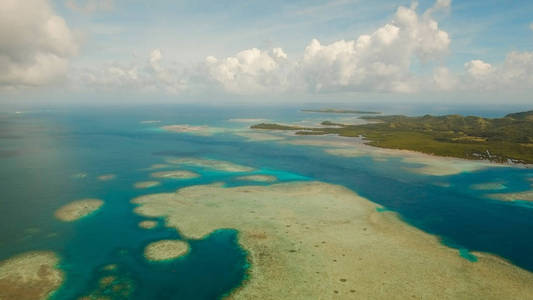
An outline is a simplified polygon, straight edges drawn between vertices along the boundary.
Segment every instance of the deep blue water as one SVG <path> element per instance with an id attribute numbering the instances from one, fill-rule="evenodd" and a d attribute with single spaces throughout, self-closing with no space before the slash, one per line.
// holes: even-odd
<path id="1" fill-rule="evenodd" d="M 476 263 L 469 251 L 485 251 L 501 256 L 524 268 L 533 271 L 533 207 L 525 203 L 511 203 L 491 200 L 486 197 L 487 191 L 471 190 L 471 184 L 501 181 L 508 187 L 500 193 L 529 190 L 532 170 L 513 168 L 493 168 L 475 172 L 442 177 L 418 175 L 404 170 L 405 163 L 393 159 L 379 163 L 367 157 L 345 158 L 325 154 L 320 148 L 285 145 L 272 142 L 247 142 L 242 138 L 229 134 L 221 134 L 208 137 L 164 132 L 156 128 L 160 124 L 140 124 L 141 120 L 161 120 L 161 124 L 188 124 L 224 127 L 242 127 L 246 124 L 227 122 L 229 118 L 267 118 L 279 121 L 293 121 L 305 118 L 325 118 L 320 115 L 303 114 L 292 108 L 273 108 L 257 110 L 250 108 L 205 108 L 177 106 L 153 107 L 139 109 L 127 108 L 35 111 L 21 114 L 0 113 L 0 185 L 2 193 L 0 203 L 0 259 L 29 250 L 53 250 L 60 254 L 67 281 L 54 297 L 58 299 L 70 299 L 86 294 L 98 286 L 97 280 L 107 273 L 101 269 L 104 265 L 117 264 L 119 274 L 134 284 L 133 299 L 211 299 L 220 297 L 238 286 L 246 276 L 246 252 L 237 245 L 238 232 L 231 230 L 218 230 L 203 240 L 191 241 L 191 252 L 184 257 L 170 263 L 148 263 L 142 256 L 143 249 L 149 242 L 164 238 L 181 238 L 176 231 L 161 226 L 153 230 L 139 229 L 137 224 L 142 218 L 133 213 L 131 199 L 142 194 L 172 191 L 183 186 L 222 181 L 231 186 L 250 183 L 234 180 L 236 174 L 189 168 L 203 175 L 197 179 L 180 181 L 164 180 L 161 186 L 145 190 L 133 189 L 132 184 L 149 179 L 148 166 L 162 162 L 168 155 L 204 157 L 225 160 L 258 168 L 251 174 L 274 174 L 282 181 L 303 180 L 319 180 L 346 186 L 369 199 L 399 213 L 405 221 L 442 238 L 445 244 L 458 249 L 457 254 Z M 63 204 L 85 197 L 100 198 L 106 202 L 99 212 L 74 223 L 63 223 L 54 219 L 53 212 Z M 108 173 L 117 174 L 117 179 L 110 181 L 100 181 L 95 177 Z M 87 173 L 86 178 L 75 178 L 78 173 Z M 441 187 L 435 183 L 448 183 L 450 187 Z"/>

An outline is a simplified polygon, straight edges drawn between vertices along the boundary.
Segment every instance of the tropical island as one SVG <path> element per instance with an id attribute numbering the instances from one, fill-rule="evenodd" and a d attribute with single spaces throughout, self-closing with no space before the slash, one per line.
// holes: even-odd
<path id="1" fill-rule="evenodd" d="M 474 116 L 448 115 L 440 116 L 427 115 L 415 117 L 410 117 L 401 115 L 379 116 L 365 116 L 360 118 L 370 121 L 369 123 L 360 125 L 350 125 L 326 121 L 321 123 L 322 127 L 308 127 L 263 123 L 251 126 L 252 129 L 279 130 L 286 130 L 293 131 L 298 135 L 319 135 L 334 134 L 345 137 L 362 137 L 368 145 L 385 148 L 417 151 L 423 153 L 442 156 L 478 160 L 487 160 L 500 163 L 516 163 L 529 164 L 533 163 L 533 111 L 508 114 L 502 118 L 485 118 Z"/>
<path id="2" fill-rule="evenodd" d="M 329 108 L 324 108 L 322 109 L 303 109 L 300 111 L 305 112 L 325 113 L 349 114 L 381 114 L 381 112 L 368 111 L 354 110 L 337 109 Z"/>

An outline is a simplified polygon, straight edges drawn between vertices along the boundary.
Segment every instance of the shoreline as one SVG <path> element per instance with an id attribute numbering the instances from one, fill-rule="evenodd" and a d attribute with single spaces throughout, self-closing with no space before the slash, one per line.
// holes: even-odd
<path id="1" fill-rule="evenodd" d="M 533 163 L 533 141 L 531 137 L 533 130 L 533 111 L 508 114 L 501 118 L 485 118 L 473 116 L 451 115 L 434 116 L 428 115 L 411 117 L 403 115 L 371 116 L 360 117 L 366 120 L 373 120 L 379 123 L 360 125 L 352 125 L 333 120 L 333 121 L 326 120 L 320 123 L 328 127 L 316 126 L 294 126 L 277 123 L 261 123 L 250 126 L 251 129 L 290 131 L 297 135 L 317 135 L 334 134 L 347 137 L 363 137 L 369 145 L 389 149 L 402 149 L 409 150 L 446 157 L 453 157 L 472 160 L 485 160 L 510 164 L 518 163 L 527 165 Z"/>
<path id="2" fill-rule="evenodd" d="M 438 160 L 443 160 L 470 163 L 475 163 L 492 167 L 509 167 L 527 169 L 533 169 L 533 164 L 523 163 L 516 163 L 500 162 L 483 159 L 470 159 L 461 157 L 437 155 L 436 154 L 407 149 L 382 147 L 370 144 L 364 137 L 351 137 L 341 136 L 337 134 L 330 133 L 322 135 L 299 135 L 293 134 L 289 139 L 273 140 L 273 142 L 283 143 L 292 145 L 311 146 L 323 148 L 330 148 L 325 151 L 332 155 L 337 155 L 326 151 L 332 149 L 338 149 L 347 150 L 351 147 L 367 147 L 369 151 L 377 151 L 392 157 L 419 157 Z M 256 129 L 252 132 L 276 132 L 276 130 L 260 129 Z M 321 140 L 326 143 L 320 144 Z M 350 157 L 348 154 L 346 157 Z"/>
<path id="3" fill-rule="evenodd" d="M 471 159 L 459 157 L 438 155 L 431 153 L 422 152 L 414 150 L 396 148 L 392 148 L 382 147 L 365 143 L 367 146 L 376 148 L 381 149 L 396 150 L 394 151 L 405 152 L 415 154 L 421 154 L 426 155 L 433 158 L 442 159 L 450 159 L 459 160 L 467 162 L 477 162 L 489 164 L 502 167 L 513 167 L 524 168 L 528 169 L 533 168 L 533 164 L 529 163 L 517 163 L 499 162 L 490 160 L 482 159 Z"/>
<path id="4" fill-rule="evenodd" d="M 363 145 L 369 147 L 374 151 L 378 150 L 387 151 L 391 151 L 390 156 L 424 156 L 429 159 L 432 158 L 438 160 L 455 160 L 456 162 L 475 163 L 484 164 L 490 167 L 510 167 L 532 169 L 533 164 L 523 163 L 518 163 L 500 162 L 492 160 L 482 159 L 474 159 L 462 157 L 438 155 L 437 154 L 408 149 L 383 147 L 371 144 L 372 140 L 367 140 L 363 137 L 347 137 L 334 133 L 330 133 L 319 135 L 296 135 L 293 130 L 281 130 L 248 128 L 248 130 L 239 130 L 226 128 L 220 132 L 221 127 L 205 136 L 210 136 L 217 133 L 226 132 L 244 139 L 249 142 L 270 142 L 283 143 L 297 145 L 304 140 L 308 140 L 309 142 L 303 142 L 299 145 L 308 146 L 314 146 L 323 148 L 327 147 L 334 148 L 343 148 L 350 147 L 350 144 L 355 145 Z M 316 139 L 325 138 L 329 139 L 334 138 L 343 141 L 342 145 L 335 145 L 336 141 L 328 141 L 326 145 L 321 145 L 316 142 Z M 173 125 L 159 127 L 170 133 L 191 133 L 183 131 L 177 131 L 170 129 Z M 284 126 L 297 127 L 304 130 L 304 126 L 291 123 L 278 123 Z M 203 125 L 196 126 L 186 125 L 195 128 L 209 129 L 210 127 Z M 332 126 L 317 125 L 316 129 L 324 128 L 328 128 Z"/>
<path id="5" fill-rule="evenodd" d="M 342 136 L 332 133 L 321 135 L 313 135 L 309 136 L 305 135 L 298 135 L 294 134 L 292 137 L 310 140 L 309 144 L 305 145 L 305 142 L 301 144 L 297 142 L 292 142 L 290 139 L 286 140 L 281 140 L 278 142 L 283 142 L 294 145 L 313 146 L 326 148 L 327 147 L 342 149 L 350 146 L 363 145 L 374 149 L 375 150 L 380 150 L 391 151 L 391 157 L 395 154 L 404 155 L 413 155 L 411 156 L 419 155 L 426 156 L 429 158 L 440 159 L 455 160 L 467 162 L 476 162 L 484 164 L 488 164 L 501 167 L 515 167 L 528 169 L 533 168 L 533 163 L 516 163 L 500 162 L 483 159 L 472 159 L 461 157 L 437 155 L 438 154 L 430 153 L 407 149 L 383 147 L 370 144 L 371 140 L 367 140 L 363 137 L 350 137 Z M 318 139 L 321 137 L 325 137 L 343 140 L 348 143 L 343 143 L 343 145 L 335 146 L 333 141 L 331 141 L 330 145 L 320 145 L 317 143 L 313 145 L 313 139 Z M 261 129 L 255 129 L 254 132 L 274 132 L 277 130 Z"/>
<path id="6" fill-rule="evenodd" d="M 405 169 L 410 172 L 419 173 L 427 175 L 440 176 L 452 175 L 464 172 L 470 172 L 492 167 L 533 168 L 533 164 L 526 165 L 514 164 L 513 165 L 484 160 L 473 160 L 448 156 L 442 156 L 411 150 L 379 147 L 371 145 L 360 137 L 350 137 L 340 136 L 336 134 L 329 134 L 314 136 L 302 136 L 293 134 L 277 140 L 272 140 L 272 142 L 291 145 L 315 147 L 323 149 L 326 154 L 337 156 L 348 157 L 361 157 L 368 156 L 377 162 L 387 160 L 391 158 L 400 158 L 403 163 L 410 164 L 418 164 L 421 166 L 406 166 Z M 262 129 L 259 131 L 272 131 Z M 254 140 L 247 140 L 253 142 Z"/>

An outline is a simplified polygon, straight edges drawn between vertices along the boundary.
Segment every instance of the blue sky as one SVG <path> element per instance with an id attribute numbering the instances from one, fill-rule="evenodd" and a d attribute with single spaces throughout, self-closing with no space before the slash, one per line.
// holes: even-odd
<path id="1" fill-rule="evenodd" d="M 25 99 L 48 93 L 63 99 L 82 99 L 89 94 L 103 98 L 124 97 L 140 98 L 146 97 L 193 101 L 215 96 L 226 100 L 259 101 L 267 97 L 287 99 L 384 99 L 425 99 L 437 97 L 460 101 L 467 99 L 473 102 L 488 98 L 495 102 L 503 98 L 519 103 L 528 102 L 533 76 L 533 5 L 533 1 L 364 1 L 360 0 L 306 1 L 217 1 L 31 0 L 21 4 L 14 0 L 6 0 L 4 15 L 27 14 L 11 22 L 21 23 L 17 28 L 24 28 L 18 38 L 8 38 L 14 32 L 0 33 L 0 55 L 8 58 L 0 82 L 0 92 L 7 98 Z M 64 24 L 44 32 L 38 18 L 29 15 L 40 7 L 42 23 L 54 17 L 64 20 Z M 44 46 L 30 42 L 32 33 L 41 40 L 49 37 Z M 364 50 L 356 48 L 367 36 L 372 38 Z M 386 31 L 392 40 L 379 35 Z M 29 52 L 20 58 L 20 52 Z"/>
<path id="2" fill-rule="evenodd" d="M 312 38 L 331 42 L 342 39 L 351 39 L 374 30 L 391 19 L 398 5 L 409 6 L 412 1 L 134 1 L 113 1 L 113 9 L 85 13 L 69 9 L 64 0 L 55 0 L 54 5 L 71 26 L 88 34 L 86 58 L 105 59 L 117 59 L 127 53 L 148 52 L 154 48 L 160 48 L 177 57 L 201 59 L 209 55 L 229 56 L 245 48 L 277 46 L 285 48 L 287 53 L 298 54 Z M 492 1 L 453 1 L 449 13 L 437 15 L 441 27 L 451 34 L 453 41 L 448 59 L 453 65 L 461 65 L 469 59 L 481 59 L 489 61 L 501 61 L 510 50 L 533 50 L 533 32 L 529 27 L 533 20 L 533 1 Z M 433 5 L 434 1 L 419 1 L 419 10 L 424 10 Z"/>

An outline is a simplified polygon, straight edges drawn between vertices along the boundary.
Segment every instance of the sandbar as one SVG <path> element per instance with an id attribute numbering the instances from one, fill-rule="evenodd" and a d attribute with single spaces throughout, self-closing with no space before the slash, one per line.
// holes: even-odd
<path id="1" fill-rule="evenodd" d="M 103 181 L 108 181 L 112 180 L 116 178 L 116 175 L 114 174 L 103 174 L 105 175 L 101 175 L 97 177 L 98 180 Z"/>
<path id="2" fill-rule="evenodd" d="M 151 165 L 148 169 L 149 170 L 162 169 L 171 167 L 170 165 L 166 164 L 155 164 Z"/>
<path id="3" fill-rule="evenodd" d="M 212 127 L 205 125 L 197 125 L 181 124 L 172 125 L 162 126 L 161 129 L 171 132 L 180 133 L 185 133 L 202 136 L 210 136 L 215 134 L 222 133 L 228 131 L 226 128 Z"/>
<path id="4" fill-rule="evenodd" d="M 154 261 L 162 261 L 175 259 L 182 256 L 188 252 L 189 248 L 188 243 L 180 240 L 160 240 L 149 244 L 145 248 L 144 255 L 147 260 Z"/>
<path id="5" fill-rule="evenodd" d="M 268 133 L 259 132 L 255 133 L 242 132 L 234 134 L 247 137 L 249 141 L 271 141 L 285 144 L 318 147 L 324 148 L 325 152 L 332 155 L 347 157 L 360 157 L 367 156 L 378 162 L 385 161 L 391 158 L 398 158 L 403 162 L 410 164 L 415 164 L 420 166 L 407 166 L 403 169 L 410 172 L 426 175 L 439 176 L 444 176 L 453 175 L 465 172 L 472 172 L 492 167 L 500 167 L 505 165 L 484 161 L 476 161 L 457 158 L 436 156 L 415 151 L 383 148 L 376 147 L 365 144 L 365 140 L 361 137 L 345 137 L 334 135 L 308 136 L 303 136 L 285 135 L 286 138 Z M 268 135 L 262 140 L 261 135 Z"/>
<path id="6" fill-rule="evenodd" d="M 490 197 L 490 198 L 503 201 L 533 201 L 533 190 L 528 191 L 512 193 L 501 193 L 491 194 L 487 196 Z"/>
<path id="7" fill-rule="evenodd" d="M 474 190 L 501 190 L 506 189 L 506 187 L 503 183 L 499 182 L 487 182 L 489 183 L 485 183 L 473 184 L 469 187 Z"/>
<path id="8" fill-rule="evenodd" d="M 277 135 L 266 133 L 257 132 L 245 131 L 239 131 L 241 132 L 236 132 L 234 133 L 235 135 L 243 137 L 247 139 L 247 141 L 274 141 L 281 140 L 285 139 L 285 137 Z"/>
<path id="9" fill-rule="evenodd" d="M 237 180 L 246 181 L 265 182 L 274 182 L 278 179 L 274 176 L 270 175 L 249 175 L 245 176 L 241 176 L 236 178 Z"/>
<path id="10" fill-rule="evenodd" d="M 134 187 L 140 189 L 155 187 L 160 185 L 161 183 L 157 181 L 141 181 L 143 182 L 138 182 L 134 184 Z"/>
<path id="11" fill-rule="evenodd" d="M 200 175 L 196 173 L 190 171 L 182 170 L 175 170 L 173 171 L 164 171 L 151 173 L 151 176 L 155 178 L 162 178 L 181 179 L 191 179 L 199 177 Z"/>
<path id="12" fill-rule="evenodd" d="M 268 119 L 258 118 L 232 118 L 227 120 L 230 122 L 245 123 L 256 123 L 268 121 Z"/>
<path id="13" fill-rule="evenodd" d="M 99 199 L 82 199 L 80 200 L 74 201 L 59 208 L 55 213 L 55 217 L 60 220 L 66 222 L 70 222 L 75 221 L 88 215 L 98 210 L 105 203 Z"/>
<path id="14" fill-rule="evenodd" d="M 361 144 L 354 147 L 348 148 L 333 148 L 324 150 L 329 154 L 347 157 L 353 157 L 370 156 L 376 161 L 380 161 L 395 157 L 400 158 L 402 162 L 421 166 L 406 166 L 404 169 L 408 171 L 425 175 L 440 176 L 445 176 L 457 174 L 465 172 L 472 172 L 484 169 L 490 167 L 497 167 L 502 165 L 488 162 L 467 160 L 463 159 L 447 157 L 439 157 L 413 151 L 381 148 Z"/>
<path id="15" fill-rule="evenodd" d="M 64 279 L 64 275 L 62 271 L 57 268 L 59 262 L 59 258 L 54 252 L 42 251 L 36 251 L 20 254 L 0 262 L 0 299 L 6 300 L 15 299 L 20 300 L 47 299 L 53 292 L 59 288 Z"/>
<path id="16" fill-rule="evenodd" d="M 187 158 L 169 158 L 165 161 L 172 164 L 190 166 L 194 167 L 205 168 L 226 172 L 249 172 L 254 170 L 253 168 L 246 166 L 240 165 L 225 161 L 210 159 L 205 159 L 189 157 Z"/>
<path id="17" fill-rule="evenodd" d="M 147 220 L 139 222 L 138 226 L 141 228 L 146 229 L 152 229 L 156 227 L 157 227 L 158 223 L 155 221 L 150 220 Z"/>
<path id="18" fill-rule="evenodd" d="M 489 167 L 501 167 L 501 165 L 494 163 L 446 157 L 439 157 L 412 151 L 404 150 L 395 150 L 398 151 L 405 152 L 401 157 L 403 162 L 417 164 L 421 164 L 424 166 L 418 167 L 407 167 L 405 170 L 426 175 L 441 176 L 445 176 L 468 172 L 473 172 L 485 169 Z"/>
<path id="19" fill-rule="evenodd" d="M 284 143 L 294 145 L 310 146 L 321 147 L 330 147 L 334 150 L 348 150 L 347 156 L 360 156 L 364 155 L 368 153 L 368 151 L 363 151 L 356 148 L 357 144 L 363 144 L 359 142 L 354 138 L 352 142 L 345 139 L 339 139 L 338 137 L 330 138 L 326 139 L 326 137 L 321 136 L 316 138 L 312 137 L 308 138 L 297 138 L 289 139 L 283 142 Z M 353 151 L 359 151 L 357 152 L 351 152 Z"/>
<path id="20" fill-rule="evenodd" d="M 336 297 L 348 299 L 531 299 L 533 292 L 533 274 L 513 265 L 498 257 L 483 253 L 474 253 L 479 260 L 474 263 L 459 256 L 458 250 L 444 246 L 434 237 L 404 223 L 392 212 L 376 212 L 377 205 L 343 187 L 320 182 L 292 182 L 261 186 L 244 186 L 228 188 L 214 185 L 184 187 L 175 192 L 146 195 L 131 200 L 138 204 L 134 212 L 147 217 L 164 217 L 167 226 L 177 229 L 186 238 L 201 239 L 219 228 L 231 228 L 239 230 L 239 244 L 249 252 L 250 269 L 247 281 L 230 295 L 229 299 L 327 299 Z"/>

